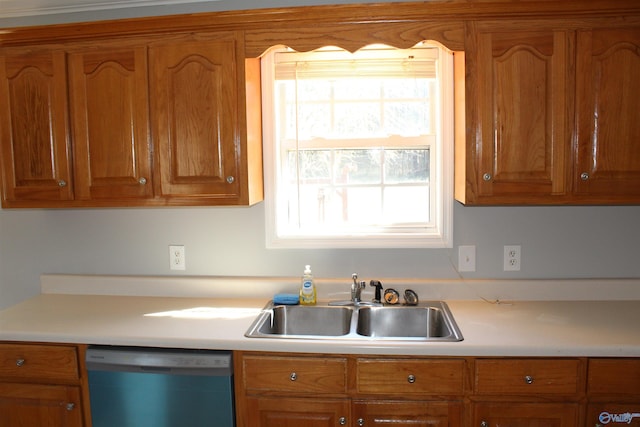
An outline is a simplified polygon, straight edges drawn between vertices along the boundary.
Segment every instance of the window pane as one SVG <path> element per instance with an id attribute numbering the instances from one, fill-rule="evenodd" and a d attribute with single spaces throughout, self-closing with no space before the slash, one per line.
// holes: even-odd
<path id="1" fill-rule="evenodd" d="M 385 150 L 385 183 L 406 183 L 410 182 L 421 183 L 427 183 L 429 180 L 430 167 L 429 166 L 429 149 L 424 149 L 420 150 Z"/>
<path id="2" fill-rule="evenodd" d="M 337 169 L 336 178 L 336 182 L 342 184 L 376 184 L 381 182 L 381 175 L 382 171 L 381 167 L 380 150 L 336 150 L 336 165 Z"/>
<path id="3" fill-rule="evenodd" d="M 428 186 L 417 186 L 415 187 L 386 187 L 384 194 L 385 198 L 383 218 L 386 223 L 391 224 L 400 224 L 404 223 L 411 224 L 417 224 L 430 221 L 429 214 L 429 191 Z"/>

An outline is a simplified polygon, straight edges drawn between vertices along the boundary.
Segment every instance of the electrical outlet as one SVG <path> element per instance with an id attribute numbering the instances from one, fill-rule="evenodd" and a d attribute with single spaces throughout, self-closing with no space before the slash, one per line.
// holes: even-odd
<path id="1" fill-rule="evenodd" d="M 464 245 L 458 247 L 458 272 L 472 272 L 476 271 L 476 249 L 475 245 Z"/>
<path id="2" fill-rule="evenodd" d="M 504 271 L 521 271 L 521 245 L 504 245 Z"/>
<path id="3" fill-rule="evenodd" d="M 185 247 L 182 245 L 169 245 L 169 250 L 170 270 L 186 270 Z"/>

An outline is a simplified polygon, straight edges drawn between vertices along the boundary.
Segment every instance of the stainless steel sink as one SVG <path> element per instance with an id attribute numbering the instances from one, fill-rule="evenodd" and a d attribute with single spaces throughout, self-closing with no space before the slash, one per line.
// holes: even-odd
<path id="1" fill-rule="evenodd" d="M 276 306 L 268 305 L 263 311 L 246 336 L 265 336 L 280 337 L 285 336 L 289 337 L 296 336 L 341 336 L 350 333 L 353 310 L 347 307 L 284 305 Z"/>
<path id="2" fill-rule="evenodd" d="M 244 336 L 252 338 L 312 339 L 348 339 L 363 340 L 368 339 L 414 341 L 461 341 L 463 337 L 446 303 L 439 301 L 424 302 L 417 306 L 373 306 L 369 305 L 355 306 L 335 306 L 327 304 L 320 304 L 313 306 L 289 305 L 274 305 L 270 302 L 255 320 Z"/>
<path id="3" fill-rule="evenodd" d="M 456 341 L 461 339 L 459 332 L 448 311 L 436 306 L 416 307 L 363 307 L 358 310 L 357 333 L 364 336 L 380 338 L 417 338 L 435 340 L 455 338 Z"/>

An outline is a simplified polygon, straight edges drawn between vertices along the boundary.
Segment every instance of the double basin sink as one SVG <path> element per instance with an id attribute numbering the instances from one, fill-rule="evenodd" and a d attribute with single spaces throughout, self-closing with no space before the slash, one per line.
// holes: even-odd
<path id="1" fill-rule="evenodd" d="M 327 304 L 320 304 L 312 306 L 294 305 L 274 305 L 270 302 L 262 311 L 245 334 L 249 338 L 327 339 L 369 339 L 448 342 L 464 340 L 462 335 L 446 303 L 441 301 L 423 302 L 416 306 L 362 305 L 348 306 L 334 306 Z"/>

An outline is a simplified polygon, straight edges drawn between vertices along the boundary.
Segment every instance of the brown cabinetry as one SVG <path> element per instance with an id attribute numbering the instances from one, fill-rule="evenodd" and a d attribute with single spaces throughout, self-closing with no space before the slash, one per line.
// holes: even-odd
<path id="1" fill-rule="evenodd" d="M 606 19 L 585 22 L 524 20 L 514 23 L 484 21 L 468 24 L 465 48 L 466 66 L 466 111 L 467 129 L 463 163 L 464 173 L 457 172 L 456 197 L 461 202 L 472 205 L 532 204 L 640 204 L 640 124 L 636 118 L 640 105 L 640 85 L 634 77 L 640 73 L 640 24 L 631 18 L 626 26 L 610 25 Z"/>
<path id="2" fill-rule="evenodd" d="M 587 411 L 586 426 L 593 427 L 601 427 L 607 425 L 621 425 L 640 426 L 640 359 L 600 358 L 594 358 L 589 360 L 587 383 L 587 391 L 589 398 L 589 402 Z"/>
<path id="3" fill-rule="evenodd" d="M 468 136 L 466 166 L 467 181 L 464 195 L 457 196 L 467 203 L 496 203 L 550 201 L 554 197 L 567 195 L 566 170 L 569 165 L 568 99 L 569 83 L 569 36 L 567 31 L 536 27 L 527 28 L 526 24 L 507 24 L 501 22 L 472 25 L 468 28 L 469 38 L 466 49 L 467 69 L 467 118 L 473 131 Z"/>
<path id="4" fill-rule="evenodd" d="M 293 356 L 238 353 L 236 357 L 236 366 L 241 366 L 240 384 L 236 383 L 237 415 L 239 426 L 311 425 L 316 426 L 334 426 L 338 425 L 357 426 L 388 425 L 459 426 L 463 422 L 462 399 L 464 391 L 464 371 L 465 361 L 461 359 L 441 359 L 417 360 L 402 358 L 376 358 L 372 357 L 307 355 Z"/>
<path id="5" fill-rule="evenodd" d="M 68 427 L 83 427 L 88 416 L 83 410 L 83 391 L 82 378 L 77 348 L 73 346 L 22 344 L 0 344 L 0 418 L 3 426 L 10 427 L 35 426 Z"/>
<path id="6" fill-rule="evenodd" d="M 73 196 L 68 132 L 67 73 L 65 52 L 58 49 L 43 49 L 27 47 L 23 48 L 8 49 L 0 53 L 0 146 L 2 157 L 3 205 L 7 206 L 20 201 L 41 201 L 45 204 L 71 200 Z"/>
<path id="7" fill-rule="evenodd" d="M 580 359 L 526 359 L 477 359 L 475 363 L 472 425 L 486 427 L 514 427 L 539 426 L 578 427 L 580 409 L 579 400 L 584 394 L 584 361 Z"/>
<path id="8" fill-rule="evenodd" d="M 129 47 L 103 46 L 69 53 L 69 70 L 72 141 L 74 159 L 75 199 L 95 201 L 111 200 L 115 201 L 136 198 L 143 199 L 153 197 L 150 142 L 148 124 L 147 63 L 147 50 L 145 46 Z"/>
<path id="9" fill-rule="evenodd" d="M 261 116 L 259 60 L 244 60 L 242 33 L 226 32 L 186 36 L 164 37 L 162 42 L 150 37 L 129 40 L 68 43 L 50 48 L 8 48 L 0 51 L 0 143 L 3 166 L 3 207 L 157 206 L 168 205 L 249 205 L 262 200 Z"/>
<path id="10" fill-rule="evenodd" d="M 598 28 L 577 31 L 576 97 L 577 165 L 574 176 L 576 193 L 591 200 L 637 203 L 640 199 L 640 121 L 637 116 L 640 109 L 640 81 L 637 77 L 640 73 L 640 26 L 633 27 Z"/>
<path id="11" fill-rule="evenodd" d="M 171 200 L 180 198 L 205 199 L 215 199 L 224 204 L 245 204 L 249 203 L 248 161 L 261 162 L 261 158 L 252 160 L 247 156 L 246 133 L 242 134 L 240 124 L 245 123 L 244 90 L 239 84 L 244 82 L 238 75 L 244 71 L 244 60 L 238 41 L 233 33 L 223 33 L 210 40 L 192 40 L 152 45 L 149 52 L 151 71 L 150 79 L 151 95 L 152 126 L 157 163 L 159 171 L 156 189 L 158 195 Z M 258 144 L 262 141 L 251 141 Z"/>

